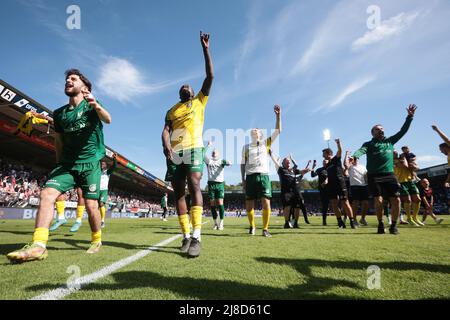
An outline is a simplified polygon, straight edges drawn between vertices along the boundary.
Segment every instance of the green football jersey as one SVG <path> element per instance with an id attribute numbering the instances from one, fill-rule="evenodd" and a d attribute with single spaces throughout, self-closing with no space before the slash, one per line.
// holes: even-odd
<path id="1" fill-rule="evenodd" d="M 62 138 L 63 146 L 60 162 L 62 164 L 87 163 L 101 160 L 105 155 L 105 149 L 103 131 L 102 132 L 103 125 L 96 111 L 90 106 L 86 100 L 82 100 L 78 106 L 74 107 L 68 104 L 54 111 L 54 123 L 55 131 L 61 134 Z"/>

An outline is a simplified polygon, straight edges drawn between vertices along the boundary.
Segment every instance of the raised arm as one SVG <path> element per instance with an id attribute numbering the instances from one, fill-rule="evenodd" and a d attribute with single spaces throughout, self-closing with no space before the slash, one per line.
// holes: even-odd
<path id="1" fill-rule="evenodd" d="M 203 50 L 205 61 L 206 77 L 204 81 L 202 86 L 201 91 L 205 96 L 209 96 L 214 76 L 213 69 L 213 65 L 209 50 L 209 43 L 210 35 L 208 34 L 204 34 L 201 30 L 200 33 L 200 38 Z"/>
<path id="2" fill-rule="evenodd" d="M 411 104 L 406 110 L 407 110 L 408 115 L 404 123 L 399 132 L 387 139 L 393 144 L 397 143 L 407 132 L 410 126 L 417 108 L 415 104 Z"/>
<path id="3" fill-rule="evenodd" d="M 275 165 L 277 172 L 280 167 L 281 167 L 280 158 L 275 156 L 271 149 L 269 149 L 269 153 Z"/>
<path id="4" fill-rule="evenodd" d="M 438 133 L 438 134 L 443 140 L 446 144 L 450 146 L 450 140 L 436 125 L 432 125 L 432 129 Z"/>
<path id="5" fill-rule="evenodd" d="M 204 154 L 204 160 L 205 164 L 209 164 L 209 156 L 208 158 L 207 153 L 212 144 L 212 142 L 213 141 L 209 140 L 207 146 L 205 147 Z"/>
<path id="6" fill-rule="evenodd" d="M 100 120 L 105 123 L 110 124 L 112 120 L 111 116 L 109 113 L 96 99 L 86 88 L 84 91 L 83 89 L 83 94 L 84 98 L 88 103 L 96 112 Z"/>
<path id="7" fill-rule="evenodd" d="M 289 157 L 292 162 L 294 166 L 294 168 L 297 168 L 298 166 L 294 158 L 293 157 L 292 152 L 291 154 L 290 152 Z M 309 163 L 308 164 L 309 166 Z"/>
<path id="8" fill-rule="evenodd" d="M 309 169 L 310 163 L 311 165 L 311 160 L 308 160 L 307 165 L 306 164 L 305 169 Z"/>
<path id="9" fill-rule="evenodd" d="M 270 138 L 271 139 L 270 142 L 273 143 L 277 138 L 281 132 L 281 108 L 279 105 L 275 105 L 274 108 L 274 112 L 276 116 L 276 121 L 275 130 L 272 134 Z"/>
<path id="10" fill-rule="evenodd" d="M 342 154 L 342 148 L 341 143 L 339 138 L 337 139 L 335 139 L 336 145 L 337 143 L 338 150 L 336 154 L 336 157 L 341 158 Z"/>
<path id="11" fill-rule="evenodd" d="M 313 178 L 317 176 L 317 173 L 315 172 L 316 164 L 317 166 L 317 161 L 315 160 L 313 160 L 313 165 L 311 169 L 311 177 Z"/>
<path id="12" fill-rule="evenodd" d="M 351 152 L 347 150 L 345 155 L 344 164 L 344 168 L 348 170 L 350 166 L 350 154 Z"/>

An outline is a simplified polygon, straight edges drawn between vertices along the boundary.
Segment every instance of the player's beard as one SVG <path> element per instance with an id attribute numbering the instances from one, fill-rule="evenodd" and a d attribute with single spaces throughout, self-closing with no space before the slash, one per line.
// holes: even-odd
<path id="1" fill-rule="evenodd" d="M 80 92 L 71 91 L 73 92 L 67 92 L 65 89 L 65 92 L 66 96 L 71 97 L 69 98 L 77 96 L 79 93 Z"/>
<path id="2" fill-rule="evenodd" d="M 81 88 L 71 87 L 72 88 L 68 88 L 72 90 L 68 92 L 66 87 L 64 91 L 66 95 L 67 96 L 71 98 L 76 96 L 80 94 L 81 92 Z"/>

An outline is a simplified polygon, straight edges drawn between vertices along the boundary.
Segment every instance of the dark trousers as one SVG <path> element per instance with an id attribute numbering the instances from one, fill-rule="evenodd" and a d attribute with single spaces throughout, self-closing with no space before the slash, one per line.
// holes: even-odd
<path id="1" fill-rule="evenodd" d="M 299 199 L 299 200 L 297 204 L 300 209 L 302 212 L 305 222 L 308 221 L 308 215 L 307 210 L 304 203 L 303 197 L 300 194 Z M 295 217 L 294 211 L 295 209 L 292 205 L 290 212 L 289 220 L 293 220 Z"/>
<path id="2" fill-rule="evenodd" d="M 322 208 L 322 213 L 323 221 L 326 222 L 327 214 L 329 206 L 329 201 L 327 192 L 324 190 L 320 190 L 320 196 Z"/>

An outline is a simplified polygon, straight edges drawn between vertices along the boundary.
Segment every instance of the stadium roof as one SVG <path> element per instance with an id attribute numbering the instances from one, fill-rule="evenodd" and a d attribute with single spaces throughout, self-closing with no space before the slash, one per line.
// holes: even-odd
<path id="1" fill-rule="evenodd" d="M 429 177 L 444 176 L 448 175 L 447 174 L 448 165 L 445 163 L 443 164 L 434 166 L 422 169 L 417 172 L 418 175 L 425 175 Z"/>
<path id="2" fill-rule="evenodd" d="M 29 111 L 34 111 L 40 114 L 51 116 L 53 112 L 4 81 L 0 79 L 0 144 L 2 147 L 2 154 L 17 159 L 29 159 L 31 154 L 34 157 L 33 162 L 45 168 L 53 165 L 54 161 L 54 130 L 53 126 L 36 125 L 33 129 L 33 134 L 29 137 L 22 133 L 15 135 L 13 134 L 18 123 L 25 113 Z M 158 178 L 129 160 L 118 152 L 106 146 L 106 157 L 111 159 L 114 152 L 117 156 L 118 167 L 111 179 L 112 182 L 117 182 L 119 188 L 125 188 L 130 191 L 142 191 L 144 194 L 149 192 L 148 187 L 150 186 L 155 188 L 161 192 L 173 192 L 172 188 L 162 180 Z M 121 178 L 122 179 L 115 179 L 114 175 Z"/>

